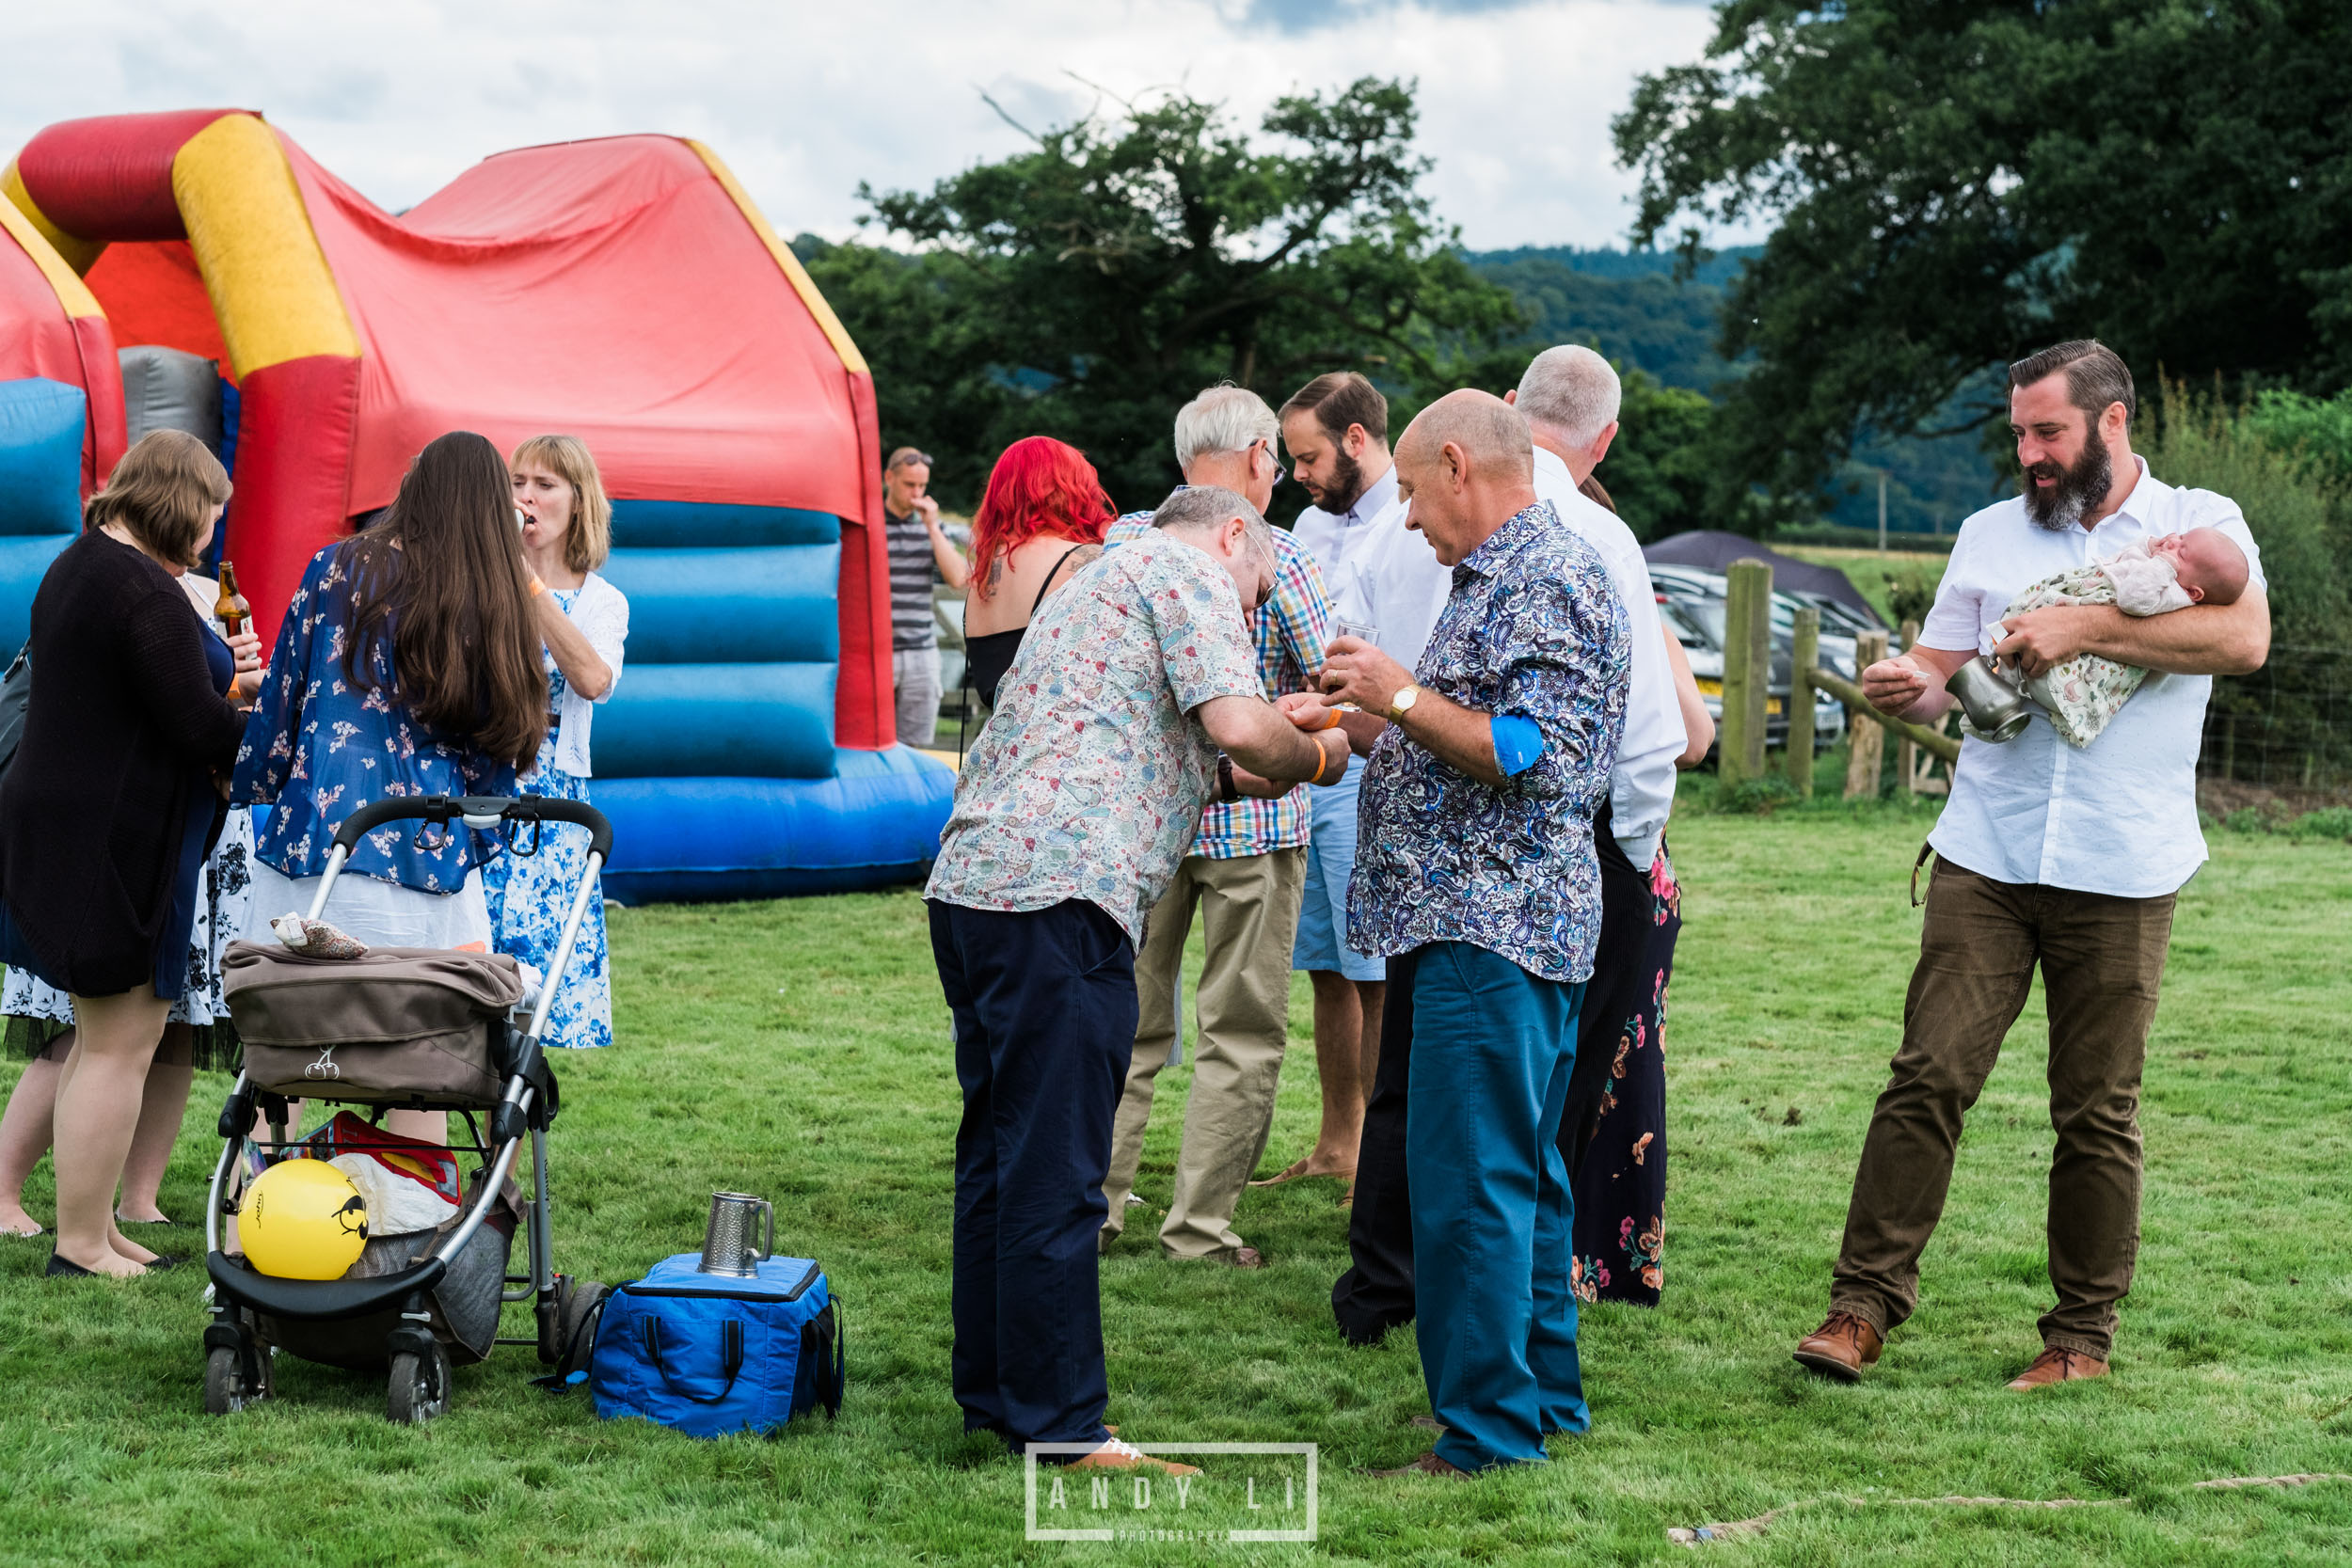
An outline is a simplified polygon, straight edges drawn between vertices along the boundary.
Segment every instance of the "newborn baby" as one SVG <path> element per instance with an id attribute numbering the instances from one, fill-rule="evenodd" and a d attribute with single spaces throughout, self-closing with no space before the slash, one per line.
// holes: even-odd
<path id="1" fill-rule="evenodd" d="M 2130 546 L 2112 559 L 2064 571 L 2028 586 L 2005 610 L 2007 618 L 2054 605 L 2114 604 L 2123 613 L 2142 618 L 2202 604 L 2234 604 L 2249 583 L 2249 565 L 2241 548 L 2219 530 L 2201 527 Z M 2084 653 L 2022 682 L 2023 692 L 2042 705 L 2060 737 L 2077 748 L 2088 746 L 2105 729 L 2146 676 L 2146 670 Z"/>

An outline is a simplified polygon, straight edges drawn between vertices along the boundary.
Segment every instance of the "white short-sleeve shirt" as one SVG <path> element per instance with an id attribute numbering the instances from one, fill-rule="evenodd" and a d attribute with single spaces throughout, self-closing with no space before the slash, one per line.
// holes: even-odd
<path id="1" fill-rule="evenodd" d="M 2009 743 L 1965 738 L 1950 796 L 1930 842 L 1942 858 L 1995 880 L 2135 897 L 2159 896 L 2178 890 L 2208 857 L 2197 816 L 2195 777 L 2211 677 L 2151 673 L 2115 720 L 2085 749 L 2068 747 L 2046 721 L 2035 721 Z M 2127 546 L 2201 527 L 2217 527 L 2246 552 L 2251 590 L 2266 588 L 2257 547 L 2235 503 L 2215 493 L 2165 485 L 2137 457 L 2140 477 L 2121 509 L 2090 529 L 2045 530 L 2030 521 L 2022 495 L 1979 512 L 1963 523 L 1919 641 L 1936 650 L 1989 652 L 2003 635 L 1994 629 L 2016 594 L 2042 578 L 2113 556 Z"/>

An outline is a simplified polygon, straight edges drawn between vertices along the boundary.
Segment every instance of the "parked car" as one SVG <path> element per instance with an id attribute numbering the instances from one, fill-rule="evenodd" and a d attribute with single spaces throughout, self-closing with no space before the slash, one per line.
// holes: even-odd
<path id="1" fill-rule="evenodd" d="M 1653 583 L 1662 599 L 1676 600 L 1696 607 L 1714 606 L 1700 611 L 1714 628 L 1715 643 L 1720 644 L 1728 583 L 1724 576 L 1674 563 L 1661 563 L 1650 566 Z M 1851 679 L 1855 678 L 1856 641 L 1851 620 L 1858 619 L 1848 606 L 1836 605 L 1840 618 L 1835 622 L 1825 610 L 1816 650 L 1820 666 Z M 1793 650 L 1795 614 L 1799 610 L 1836 603 L 1816 594 L 1799 595 L 1774 591 L 1772 616 L 1772 638 L 1788 652 Z"/>
<path id="2" fill-rule="evenodd" d="M 1659 594 L 1660 615 L 1684 644 L 1692 673 L 1708 711 L 1721 724 L 1724 601 L 1661 590 Z M 1766 739 L 1768 748 L 1787 748 L 1788 724 L 1787 705 L 1792 689 L 1793 641 L 1774 635 L 1767 688 Z M 1818 752 L 1835 744 L 1847 729 L 1843 705 L 1823 693 L 1814 692 L 1814 746 Z M 1852 655 L 1850 641 L 1839 673 L 1851 675 Z M 1825 665 L 1836 667 L 1826 638 L 1820 656 Z"/>

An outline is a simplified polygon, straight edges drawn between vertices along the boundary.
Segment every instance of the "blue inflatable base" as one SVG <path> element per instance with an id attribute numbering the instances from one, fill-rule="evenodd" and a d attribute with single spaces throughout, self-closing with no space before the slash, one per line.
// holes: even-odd
<path id="1" fill-rule="evenodd" d="M 835 778 L 819 780 L 759 778 L 596 778 L 591 799 L 614 825 L 614 857 L 602 877 L 606 895 L 624 904 L 735 900 L 872 889 L 917 881 L 928 872 L 951 805 L 956 775 L 943 765 L 901 746 L 886 752 L 837 751 Z"/>

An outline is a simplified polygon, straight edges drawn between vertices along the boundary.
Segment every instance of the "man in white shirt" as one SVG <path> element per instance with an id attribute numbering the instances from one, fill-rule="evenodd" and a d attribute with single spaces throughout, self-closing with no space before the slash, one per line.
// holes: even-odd
<path id="1" fill-rule="evenodd" d="M 1347 895 L 1355 858 L 1358 791 L 1365 762 L 1355 756 L 1343 779 L 1311 788 L 1311 809 L 1306 885 L 1294 945 L 1293 968 L 1310 974 L 1322 1106 L 1319 1132 L 1311 1150 L 1260 1186 L 1321 1176 L 1354 1182 L 1364 1109 L 1376 1066 L 1385 990 L 1385 961 L 1346 946 Z M 1366 378 L 1354 372 L 1332 372 L 1309 381 L 1279 410 L 1280 428 L 1295 478 L 1313 501 L 1293 524 L 1292 538 L 1312 554 L 1339 617 L 1359 626 L 1377 624 L 1359 583 L 1372 563 L 1375 519 L 1394 502 L 1397 485 L 1387 439 L 1387 400 Z M 1407 540 L 1443 579 L 1425 540 L 1411 534 Z M 1430 610 L 1429 626 L 1445 594 L 1442 586 Z"/>
<path id="2" fill-rule="evenodd" d="M 1528 421 L 1534 443 L 1534 489 L 1600 555 L 1628 619 L 1633 652 L 1624 735 L 1611 776 L 1609 799 L 1594 817 L 1595 840 L 1600 864 L 1602 922 L 1596 964 L 1580 1013 L 1578 1049 L 1558 1141 L 1571 1181 L 1577 1182 L 1617 1076 L 1629 1069 L 1618 1043 L 1652 1048 L 1640 1019 L 1653 1007 L 1655 907 L 1649 875 L 1672 807 L 1679 764 L 1688 741 L 1654 589 L 1639 542 L 1625 522 L 1580 490 L 1616 436 L 1622 391 L 1617 372 L 1600 354 L 1579 344 L 1549 348 L 1530 362 L 1517 389 L 1506 397 Z M 1613 1285 L 1654 1306 L 1655 1289 L 1645 1284 L 1643 1268 L 1655 1255 L 1637 1256 L 1638 1238 L 1590 1234 L 1581 1216 L 1575 1256 L 1601 1262 Z M 1663 1132 L 1644 1152 L 1645 1164 L 1656 1161 L 1662 1193 Z"/>
<path id="3" fill-rule="evenodd" d="M 2057 1139 L 2047 1211 L 2048 1267 L 2058 1305 L 2039 1322 L 2044 1349 L 2011 1389 L 2105 1374 L 2137 1246 L 2142 1156 L 2136 1114 L 2147 1033 L 2155 1008 L 2177 892 L 2207 856 L 2196 814 L 2195 771 L 2211 674 L 2252 673 L 2265 660 L 2271 631 L 2259 554 L 2237 506 L 2222 496 L 2161 483 L 2128 443 L 2136 398 L 2128 368 L 2106 347 L 2085 340 L 2054 346 L 2010 366 L 2010 413 L 2026 490 L 1965 521 L 1917 646 L 1863 671 L 1862 687 L 1880 711 L 1927 721 L 1949 707 L 1944 681 L 1983 651 L 2036 674 L 2077 654 L 2093 653 L 2152 671 L 2133 700 L 2088 748 L 2071 749 L 2042 721 L 2003 745 L 1968 738 L 1931 845 L 1939 858 L 1927 898 L 1921 954 L 1906 1000 L 1904 1039 L 1865 1139 L 1825 1323 L 1796 1349 L 1801 1365 L 1853 1381 L 1917 1303 L 1917 1261 L 1942 1213 L 1964 1113 L 1979 1092 L 2040 964 L 2047 996 L 2051 1115 Z M 2139 544 L 2208 525 L 2222 530 L 2247 556 L 2249 584 L 2236 602 L 2137 620 L 2109 606 L 2049 606 L 2001 623 L 2008 603 L 2027 583 Z"/>

